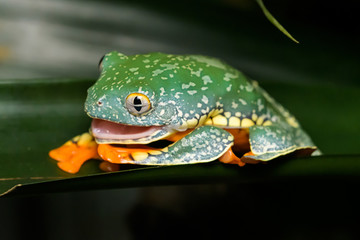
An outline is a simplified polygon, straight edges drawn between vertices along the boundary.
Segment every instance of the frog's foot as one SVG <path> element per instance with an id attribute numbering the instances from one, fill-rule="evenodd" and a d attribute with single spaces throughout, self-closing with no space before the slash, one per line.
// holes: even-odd
<path id="1" fill-rule="evenodd" d="M 244 163 L 240 158 L 236 156 L 231 147 L 230 149 L 223 154 L 219 159 L 219 161 L 228 164 L 236 164 L 242 167 L 243 166 L 245 165 L 245 161 Z"/>
<path id="2" fill-rule="evenodd" d="M 88 133 L 84 133 L 84 134 L 77 136 L 70 140 L 60 147 L 49 152 L 49 156 L 54 159 L 58 161 L 58 166 L 63 170 L 69 173 L 77 173 L 84 162 L 90 159 L 95 159 L 99 158 L 97 151 L 97 145 L 92 136 Z"/>
<path id="3" fill-rule="evenodd" d="M 252 158 L 256 155 L 254 153 L 250 151 L 250 152 L 245 153 L 241 158 L 241 161 L 245 163 L 252 164 L 256 164 L 262 161 L 259 160 L 256 160 Z"/>

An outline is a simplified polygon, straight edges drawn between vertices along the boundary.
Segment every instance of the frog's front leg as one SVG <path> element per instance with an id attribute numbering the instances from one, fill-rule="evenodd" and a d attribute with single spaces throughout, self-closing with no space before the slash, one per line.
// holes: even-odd
<path id="1" fill-rule="evenodd" d="M 217 159 L 229 150 L 233 144 L 234 137 L 231 134 L 224 130 L 213 126 L 203 126 L 196 129 L 181 139 L 167 147 L 160 149 L 129 148 L 121 147 L 115 147 L 105 144 L 99 144 L 99 153 L 102 158 L 113 163 L 128 163 L 144 165 L 176 165 L 198 163 L 209 162 Z"/>
<path id="2" fill-rule="evenodd" d="M 92 135 L 88 133 L 83 134 L 75 137 L 64 144 L 60 147 L 49 152 L 49 156 L 54 159 L 58 161 L 58 166 L 63 170 L 70 173 L 74 173 L 78 172 L 83 163 L 90 159 L 95 159 L 99 158 L 97 151 L 98 146 L 94 139 Z"/>

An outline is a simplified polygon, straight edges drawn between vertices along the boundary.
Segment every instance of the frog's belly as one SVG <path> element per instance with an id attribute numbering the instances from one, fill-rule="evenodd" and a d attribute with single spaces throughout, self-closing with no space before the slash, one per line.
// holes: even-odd
<path id="1" fill-rule="evenodd" d="M 248 128 L 230 128 L 232 129 L 223 128 L 234 136 L 234 145 L 232 148 L 232 150 L 236 153 L 245 153 L 250 151 L 249 132 Z"/>

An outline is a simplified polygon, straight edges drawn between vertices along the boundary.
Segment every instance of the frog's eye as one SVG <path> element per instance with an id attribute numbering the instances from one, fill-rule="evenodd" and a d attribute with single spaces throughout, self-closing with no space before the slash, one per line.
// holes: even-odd
<path id="1" fill-rule="evenodd" d="M 103 56 L 102 56 L 99 62 L 98 67 L 98 68 L 101 72 L 103 67 L 102 65 L 105 55 Z"/>
<path id="2" fill-rule="evenodd" d="M 151 104 L 149 99 L 146 95 L 139 93 L 131 93 L 133 94 L 129 94 L 126 99 L 126 107 L 129 111 L 130 113 L 134 115 L 139 115 L 148 112 L 151 108 Z"/>

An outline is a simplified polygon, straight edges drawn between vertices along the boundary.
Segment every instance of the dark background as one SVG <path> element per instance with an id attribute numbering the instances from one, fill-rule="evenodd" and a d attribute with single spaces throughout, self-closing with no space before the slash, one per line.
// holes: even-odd
<path id="1" fill-rule="evenodd" d="M 282 0 L 264 1 L 269 10 L 300 43 L 296 45 L 268 22 L 254 1 L 218 0 L 174 1 L 51 1 L 1 0 L 0 5 L 0 82 L 15 79 L 54 78 L 97 78 L 97 62 L 104 53 L 115 49 L 130 54 L 158 51 L 173 53 L 185 53 L 204 54 L 221 58 L 259 81 L 278 81 L 311 84 L 359 86 L 359 33 L 357 1 L 286 1 Z M 359 212 L 358 183 L 350 180 L 317 181 L 256 183 L 154 187 L 66 193 L 0 199 L 0 239 L 140 239 L 228 238 L 327 239 L 359 239 L 358 220 Z"/>

